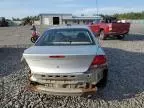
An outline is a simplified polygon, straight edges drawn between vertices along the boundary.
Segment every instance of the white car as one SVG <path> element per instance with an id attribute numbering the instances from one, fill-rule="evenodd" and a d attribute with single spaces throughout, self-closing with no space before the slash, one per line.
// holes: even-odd
<path id="1" fill-rule="evenodd" d="M 59 26 L 61 27 L 57 27 L 51 28 L 45 31 L 41 37 L 36 41 L 35 45 L 29 48 L 24 51 L 23 56 L 31 70 L 30 74 L 30 78 L 31 85 L 34 90 L 50 94 L 59 95 L 80 95 L 84 94 L 95 93 L 99 87 L 104 87 L 106 84 L 107 80 L 108 68 L 107 59 L 104 52 L 100 46 L 97 39 L 89 28 L 85 26 Z"/>

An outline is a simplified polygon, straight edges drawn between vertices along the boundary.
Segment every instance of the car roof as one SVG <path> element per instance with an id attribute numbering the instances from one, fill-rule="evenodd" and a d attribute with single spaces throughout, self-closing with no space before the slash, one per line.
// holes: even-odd
<path id="1" fill-rule="evenodd" d="M 89 27 L 85 25 L 64 25 L 62 26 L 55 26 L 48 28 L 48 30 L 53 29 L 88 29 L 89 31 Z"/>

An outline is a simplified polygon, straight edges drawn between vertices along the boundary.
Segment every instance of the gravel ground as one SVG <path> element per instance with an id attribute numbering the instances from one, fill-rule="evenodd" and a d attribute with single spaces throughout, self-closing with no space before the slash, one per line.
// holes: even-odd
<path id="1" fill-rule="evenodd" d="M 94 95 L 90 97 L 72 97 L 52 96 L 35 92 L 29 91 L 28 86 L 28 79 L 27 77 L 29 69 L 26 65 L 20 63 L 20 59 L 24 49 L 26 49 L 31 44 L 29 40 L 30 34 L 28 31 L 30 27 L 13 27 L 11 28 L 0 28 L 0 74 L 1 78 L 0 79 L 0 108 L 98 108 L 139 108 L 144 108 L 144 65 L 143 67 L 144 61 L 144 36 L 140 35 L 131 35 L 127 36 L 124 40 L 118 40 L 112 39 L 101 41 L 101 43 L 108 57 L 109 61 L 109 72 L 108 83 L 106 88 L 98 92 Z"/>

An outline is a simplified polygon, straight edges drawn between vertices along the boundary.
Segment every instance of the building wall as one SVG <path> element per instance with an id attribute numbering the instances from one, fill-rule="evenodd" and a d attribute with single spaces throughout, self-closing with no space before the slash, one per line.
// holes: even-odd
<path id="1" fill-rule="evenodd" d="M 74 24 L 74 25 L 81 24 L 79 25 L 86 24 L 87 22 L 91 22 L 93 20 L 63 20 L 63 24 Z M 68 23 L 66 23 L 66 22 L 67 22 Z"/>
<path id="2" fill-rule="evenodd" d="M 40 25 L 40 21 L 34 21 L 35 26 L 36 25 Z"/>
<path id="3" fill-rule="evenodd" d="M 41 14 L 40 16 L 41 24 L 46 25 L 52 26 L 53 24 L 53 17 L 59 17 L 59 25 L 72 24 L 86 24 L 86 22 L 90 22 L 95 20 L 95 18 L 93 17 L 74 17 L 70 14 Z"/>
<path id="4" fill-rule="evenodd" d="M 49 16 L 42 16 L 42 18 L 41 16 L 42 20 L 41 24 L 47 25 L 53 25 L 53 17 Z M 46 21 L 47 19 L 48 21 Z M 48 23 L 49 21 L 49 24 Z"/>
<path id="5" fill-rule="evenodd" d="M 47 16 L 41 16 L 40 20 L 41 18 L 41 24 L 48 25 L 53 25 L 53 17 L 59 17 L 59 24 L 62 25 L 63 23 L 62 19 L 64 18 L 62 17 L 68 17 L 70 16 L 57 15 L 52 15 L 54 16 L 51 15 Z M 50 19 L 49 20 L 49 24 L 46 24 L 45 21 L 46 18 Z"/>

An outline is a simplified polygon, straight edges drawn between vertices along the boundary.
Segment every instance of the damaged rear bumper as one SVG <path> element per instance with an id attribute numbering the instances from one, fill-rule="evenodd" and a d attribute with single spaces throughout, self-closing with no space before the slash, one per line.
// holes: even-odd
<path id="1" fill-rule="evenodd" d="M 36 74 L 31 74 L 30 79 L 30 86 L 31 90 L 41 92 L 52 95 L 79 95 L 92 94 L 96 93 L 97 89 L 96 85 L 103 76 L 102 73 L 103 73 L 102 70 L 98 70 L 100 71 L 96 71 L 84 74 L 79 74 L 75 75 L 69 74 L 69 75 L 64 74 L 54 75 L 55 74 L 51 75 L 50 74 L 46 75 Z"/>
<path id="2" fill-rule="evenodd" d="M 79 96 L 88 94 L 92 94 L 96 93 L 97 89 L 96 87 L 92 88 L 83 88 L 79 89 L 65 88 L 61 88 L 55 89 L 57 88 L 52 88 L 46 87 L 42 85 L 34 85 L 36 86 L 32 85 L 30 86 L 32 91 L 36 91 L 51 95 L 56 95 L 71 96 Z"/>

